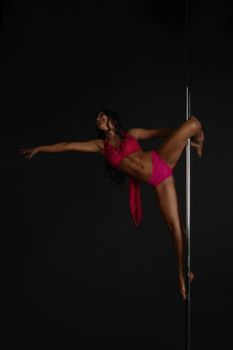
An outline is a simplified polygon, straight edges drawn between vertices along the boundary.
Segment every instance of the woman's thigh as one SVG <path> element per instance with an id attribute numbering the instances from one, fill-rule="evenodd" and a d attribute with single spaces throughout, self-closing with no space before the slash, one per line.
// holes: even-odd
<path id="1" fill-rule="evenodd" d="M 190 117 L 190 119 L 183 122 L 179 127 L 175 129 L 172 133 L 157 149 L 158 152 L 163 159 L 167 162 L 170 167 L 174 168 L 181 155 L 183 151 L 186 146 L 188 138 L 189 138 L 196 134 L 201 128 L 201 123 L 194 117 Z"/>
<path id="2" fill-rule="evenodd" d="M 182 229 L 183 227 L 181 220 L 180 214 L 180 210 L 179 206 L 177 193 L 176 189 L 174 176 L 171 176 L 157 186 L 154 187 L 155 189 L 157 200 L 159 207 L 160 211 L 165 222 L 171 230 L 178 229 Z"/>

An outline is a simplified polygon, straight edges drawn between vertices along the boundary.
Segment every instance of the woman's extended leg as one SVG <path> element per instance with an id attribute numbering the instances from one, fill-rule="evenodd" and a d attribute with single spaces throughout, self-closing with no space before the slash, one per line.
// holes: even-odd
<path id="1" fill-rule="evenodd" d="M 202 124 L 195 116 L 191 116 L 188 120 L 184 121 L 179 127 L 174 130 L 171 134 L 164 142 L 164 143 L 157 148 L 158 152 L 163 159 L 173 168 L 174 168 L 181 155 L 183 151 L 186 146 L 188 138 L 193 138 L 194 141 L 198 140 L 198 137 L 195 138 L 195 136 L 199 136 L 202 128 Z"/>
<path id="2" fill-rule="evenodd" d="M 178 265 L 178 273 L 179 285 L 180 289 L 183 299 L 186 299 L 185 276 L 184 272 L 185 264 L 184 266 L 185 260 L 184 261 L 185 253 L 185 236 L 184 227 L 181 220 L 180 209 L 178 201 L 177 193 L 175 185 L 175 180 L 173 176 L 171 176 L 157 186 L 154 187 L 155 189 L 157 199 L 161 213 L 172 235 L 173 240 L 176 252 L 177 261 Z M 192 280 L 194 276 L 192 272 L 190 275 L 190 280 Z"/>

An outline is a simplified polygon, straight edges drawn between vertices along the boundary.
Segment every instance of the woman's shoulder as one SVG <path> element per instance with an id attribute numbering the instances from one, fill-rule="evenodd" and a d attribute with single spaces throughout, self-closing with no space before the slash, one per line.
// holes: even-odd
<path id="1" fill-rule="evenodd" d="M 135 131 L 135 129 L 130 129 L 126 131 L 124 131 L 126 137 L 137 139 L 137 135 Z"/>
<path id="2" fill-rule="evenodd" d="M 126 137 L 132 136 L 131 133 L 130 129 L 128 130 L 121 130 L 122 135 Z"/>

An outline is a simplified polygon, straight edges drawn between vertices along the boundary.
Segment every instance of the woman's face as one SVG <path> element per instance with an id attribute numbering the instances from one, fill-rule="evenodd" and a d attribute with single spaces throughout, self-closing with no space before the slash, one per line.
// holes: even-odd
<path id="1" fill-rule="evenodd" d="M 107 115 L 106 115 L 102 112 L 100 112 L 97 117 L 96 120 L 96 124 L 99 129 L 104 131 L 108 131 L 110 129 L 108 128 L 114 129 L 114 125 L 111 120 L 110 118 L 109 121 Z"/>

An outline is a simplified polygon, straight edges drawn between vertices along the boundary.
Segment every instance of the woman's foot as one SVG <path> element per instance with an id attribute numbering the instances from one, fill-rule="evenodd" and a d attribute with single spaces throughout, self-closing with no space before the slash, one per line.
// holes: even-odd
<path id="1" fill-rule="evenodd" d="M 192 137 L 191 138 L 191 146 L 195 147 L 197 149 L 197 153 L 200 159 L 202 155 L 203 143 L 205 139 L 203 130 L 200 130 L 197 134 Z"/>
<path id="2" fill-rule="evenodd" d="M 187 296 L 185 283 L 185 279 L 184 275 L 180 275 L 179 278 L 179 284 L 180 290 L 183 300 L 186 300 Z M 194 278 L 194 273 L 190 271 L 190 275 L 189 276 L 190 282 L 192 282 Z"/>

